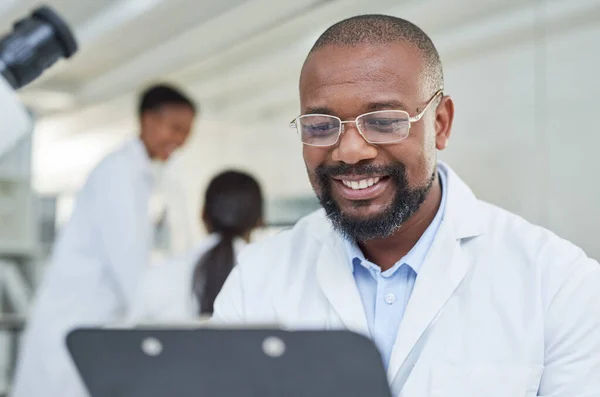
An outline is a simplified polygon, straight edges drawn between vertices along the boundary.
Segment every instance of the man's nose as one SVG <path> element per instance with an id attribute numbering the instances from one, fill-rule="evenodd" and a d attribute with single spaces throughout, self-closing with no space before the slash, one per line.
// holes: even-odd
<path id="1" fill-rule="evenodd" d="M 332 153 L 332 160 L 346 163 L 347 164 L 355 164 L 361 161 L 375 158 L 378 153 L 377 147 L 367 142 L 360 133 L 355 123 L 345 123 L 338 143 Z"/>

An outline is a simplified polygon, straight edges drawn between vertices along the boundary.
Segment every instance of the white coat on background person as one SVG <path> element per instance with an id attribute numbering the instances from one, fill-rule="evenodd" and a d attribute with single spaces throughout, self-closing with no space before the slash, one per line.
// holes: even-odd
<path id="1" fill-rule="evenodd" d="M 437 162 L 438 151 L 446 148 L 452 129 L 455 102 L 443 92 L 443 73 L 439 55 L 428 35 L 409 21 L 386 15 L 361 15 L 336 23 L 320 36 L 303 65 L 300 80 L 301 116 L 289 125 L 297 129 L 303 145 L 303 157 L 312 187 L 324 209 L 301 220 L 295 228 L 245 249 L 215 303 L 214 323 L 255 324 L 277 324 L 286 329 L 348 329 L 371 337 L 381 354 L 394 397 L 430 396 L 435 397 L 600 397 L 600 266 L 576 246 L 519 217 L 477 199 L 467 185 L 447 166 Z"/>
<path id="2" fill-rule="evenodd" d="M 225 171 L 214 177 L 209 184 L 205 194 L 202 220 L 205 228 L 211 234 L 195 248 L 185 255 L 160 263 L 148 267 L 141 281 L 133 305 L 129 321 L 133 323 L 187 323 L 196 321 L 203 315 L 211 315 L 214 300 L 230 272 L 235 265 L 237 255 L 249 240 L 252 231 L 262 223 L 263 209 L 263 199 L 259 183 L 250 175 L 239 171 Z"/>
<path id="3" fill-rule="evenodd" d="M 182 145 L 189 134 L 195 113 L 195 108 L 191 101 L 171 87 L 158 85 L 150 88 L 142 95 L 140 107 L 141 136 L 108 156 L 93 170 L 77 198 L 71 218 L 60 233 L 49 264 L 35 297 L 19 352 L 15 377 L 10 393 L 11 397 L 85 397 L 87 393 L 66 348 L 65 337 L 72 329 L 83 326 L 100 326 L 123 321 L 130 307 L 139 281 L 148 262 L 152 243 L 152 227 L 149 214 L 149 202 L 153 186 L 151 159 L 166 161 L 174 149 Z"/>

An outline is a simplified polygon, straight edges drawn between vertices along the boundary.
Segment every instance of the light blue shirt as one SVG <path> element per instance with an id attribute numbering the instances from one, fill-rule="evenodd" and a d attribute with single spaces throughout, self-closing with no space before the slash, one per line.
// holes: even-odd
<path id="1" fill-rule="evenodd" d="M 382 273 L 379 266 L 367 260 L 355 242 L 345 240 L 345 247 L 352 266 L 354 278 L 362 300 L 371 337 L 381 352 L 384 363 L 387 369 L 400 324 L 412 293 L 417 276 L 430 249 L 443 218 L 446 201 L 446 177 L 441 169 L 439 172 L 442 189 L 442 198 L 440 207 L 433 221 L 412 249 L 391 268 Z"/>

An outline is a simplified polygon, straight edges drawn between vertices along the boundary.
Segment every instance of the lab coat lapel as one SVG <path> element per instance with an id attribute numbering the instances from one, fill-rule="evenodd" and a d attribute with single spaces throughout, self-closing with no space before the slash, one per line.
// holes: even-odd
<path id="1" fill-rule="evenodd" d="M 388 369 L 388 377 L 391 381 L 400 374 L 400 370 L 407 371 L 412 369 L 411 360 L 406 360 L 410 353 L 420 355 L 416 350 L 417 345 L 423 347 L 422 341 L 419 340 L 430 326 L 435 322 L 436 317 L 465 276 L 469 267 L 468 262 L 460 252 L 459 242 L 448 230 L 448 225 L 441 224 L 438 237 L 435 241 L 419 274 L 406 311 L 399 328 Z"/>
<path id="2" fill-rule="evenodd" d="M 437 317 L 467 273 L 470 267 L 470 263 L 461 245 L 464 239 L 479 236 L 482 232 L 478 209 L 478 201 L 463 181 L 444 164 L 440 163 L 439 168 L 447 174 L 448 195 L 444 217 L 432 246 L 418 275 L 408 306 L 399 328 L 388 369 L 388 378 L 396 388 L 404 384 L 425 345 L 427 333 L 434 324 Z"/>
<path id="3" fill-rule="evenodd" d="M 322 245 L 317 260 L 317 278 L 321 289 L 333 308 L 347 328 L 352 331 L 368 336 L 369 332 L 368 325 L 361 298 L 352 273 L 352 269 L 348 262 L 347 255 L 339 238 L 333 231 L 325 240 Z"/>

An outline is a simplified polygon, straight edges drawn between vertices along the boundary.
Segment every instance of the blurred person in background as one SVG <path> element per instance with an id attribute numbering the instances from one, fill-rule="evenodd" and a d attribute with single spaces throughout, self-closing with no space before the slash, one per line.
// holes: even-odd
<path id="1" fill-rule="evenodd" d="M 152 161 L 166 162 L 174 151 L 183 145 L 190 134 L 196 114 L 196 105 L 178 89 L 165 85 L 156 85 L 146 90 L 141 96 L 139 106 L 140 136 L 108 156 L 93 170 L 79 194 L 70 220 L 63 229 L 56 243 L 51 260 L 37 292 L 23 338 L 11 397 L 44 397 L 48 396 L 79 397 L 87 395 L 66 348 L 65 338 L 69 331 L 80 326 L 99 326 L 123 321 L 130 308 L 139 281 L 148 263 L 153 241 L 153 228 L 149 214 L 149 205 L 154 183 Z"/>
<path id="2" fill-rule="evenodd" d="M 440 56 L 428 35 L 409 21 L 386 15 L 363 15 L 344 20 L 327 29 L 318 39 L 303 64 L 299 83 L 301 115 L 292 122 L 303 142 L 303 155 L 310 181 L 323 209 L 299 221 L 293 228 L 245 249 L 216 301 L 213 322 L 220 324 L 278 324 L 286 329 L 348 329 L 372 338 L 380 351 L 394 396 L 406 397 L 432 395 L 470 397 L 489 396 L 600 397 L 600 266 L 577 246 L 517 216 L 478 199 L 450 166 L 438 161 L 438 151 L 445 149 L 451 134 L 454 112 L 453 99 L 443 93 L 443 74 Z M 494 95 L 481 91 L 482 99 L 494 107 Z"/>
<path id="3" fill-rule="evenodd" d="M 187 254 L 177 259 L 150 266 L 140 285 L 140 289 L 134 303 L 131 315 L 132 322 L 154 323 L 194 321 L 203 315 L 212 315 L 214 301 L 235 264 L 237 254 L 249 241 L 253 230 L 262 225 L 263 213 L 263 197 L 260 186 L 256 179 L 247 173 L 230 170 L 219 174 L 212 179 L 205 193 L 204 207 L 202 211 L 202 221 L 209 235 L 205 240 Z"/>

